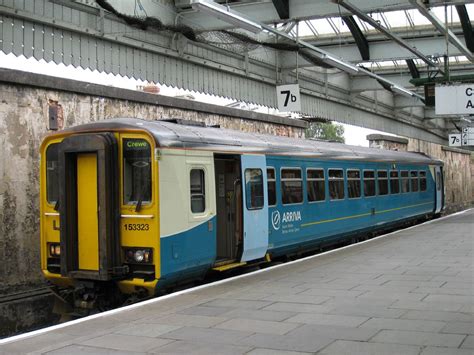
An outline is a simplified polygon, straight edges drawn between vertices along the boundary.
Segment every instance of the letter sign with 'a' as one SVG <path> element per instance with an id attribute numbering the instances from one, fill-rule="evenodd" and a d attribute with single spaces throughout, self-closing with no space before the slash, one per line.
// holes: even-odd
<path id="1" fill-rule="evenodd" d="M 277 86 L 276 89 L 277 96 L 278 110 L 282 112 L 300 112 L 301 110 L 300 92 L 298 84 L 291 84 L 289 85 L 285 85 Z"/>
<path id="2" fill-rule="evenodd" d="M 463 84 L 459 85 L 438 85 L 435 89 L 435 115 L 459 115 L 474 114 L 474 84 Z"/>

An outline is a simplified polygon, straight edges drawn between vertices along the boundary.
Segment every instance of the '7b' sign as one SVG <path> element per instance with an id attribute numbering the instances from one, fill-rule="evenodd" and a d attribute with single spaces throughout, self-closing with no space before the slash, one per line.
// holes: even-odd
<path id="1" fill-rule="evenodd" d="M 277 99 L 278 107 L 279 111 L 284 112 L 297 112 L 301 111 L 301 106 L 299 84 L 292 84 L 290 85 L 282 85 L 276 87 L 277 93 Z"/>

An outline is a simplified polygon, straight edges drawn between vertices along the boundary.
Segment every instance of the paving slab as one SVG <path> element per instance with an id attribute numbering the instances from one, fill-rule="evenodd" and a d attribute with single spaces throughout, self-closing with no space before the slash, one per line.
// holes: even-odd
<path id="1" fill-rule="evenodd" d="M 382 330 L 375 336 L 371 338 L 371 342 L 417 345 L 424 346 L 439 346 L 455 348 L 459 347 L 463 341 L 465 337 L 464 335 L 452 334 L 441 334 L 433 332 L 407 331 L 395 330 Z"/>
<path id="2" fill-rule="evenodd" d="M 470 335 L 466 337 L 461 346 L 461 348 L 474 349 L 474 336 L 472 335 Z"/>
<path id="3" fill-rule="evenodd" d="M 448 354 L 473 355 L 474 339 L 473 329 L 474 319 L 473 275 L 474 269 L 474 209 L 461 214 L 438 220 L 342 249 L 177 293 L 32 333 L 14 339 L 0 340 L 0 353 L 71 354 L 135 354 L 147 353 L 170 354 L 222 354 L 283 355 L 316 353 L 321 354 L 420 354 L 425 355 Z"/>
<path id="4" fill-rule="evenodd" d="M 248 353 L 253 347 L 249 346 L 222 344 L 198 341 L 183 341 L 179 340 L 171 343 L 167 345 L 159 347 L 155 349 L 151 349 L 148 354 L 152 353 L 161 354 L 191 354 L 204 355 L 217 354 L 238 355 Z"/>
<path id="5" fill-rule="evenodd" d="M 317 354 L 324 355 L 391 355 L 395 354 L 400 355 L 418 355 L 421 349 L 419 346 L 415 346 L 395 344 L 390 344 L 372 343 L 351 341 L 337 340 Z"/>

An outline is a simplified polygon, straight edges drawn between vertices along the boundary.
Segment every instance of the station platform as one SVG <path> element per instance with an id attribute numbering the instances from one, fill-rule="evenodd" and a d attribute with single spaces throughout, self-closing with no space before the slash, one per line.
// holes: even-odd
<path id="1" fill-rule="evenodd" d="M 420 354 L 424 355 L 447 354 L 474 354 L 474 209 L 463 212 L 333 251 L 155 299 L 8 339 L 0 340 L 0 353 L 93 354 L 139 354 L 143 353 L 176 354 L 303 354 L 307 353 L 328 354 Z"/>

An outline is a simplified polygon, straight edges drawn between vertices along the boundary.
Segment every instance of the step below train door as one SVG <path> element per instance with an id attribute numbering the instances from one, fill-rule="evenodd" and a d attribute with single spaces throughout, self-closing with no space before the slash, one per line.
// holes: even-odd
<path id="1" fill-rule="evenodd" d="M 268 199 L 266 167 L 266 157 L 262 155 L 242 155 L 241 160 L 242 198 L 243 204 L 242 208 L 243 212 L 243 250 L 241 260 L 243 262 L 258 259 L 265 257 L 268 247 Z"/>

